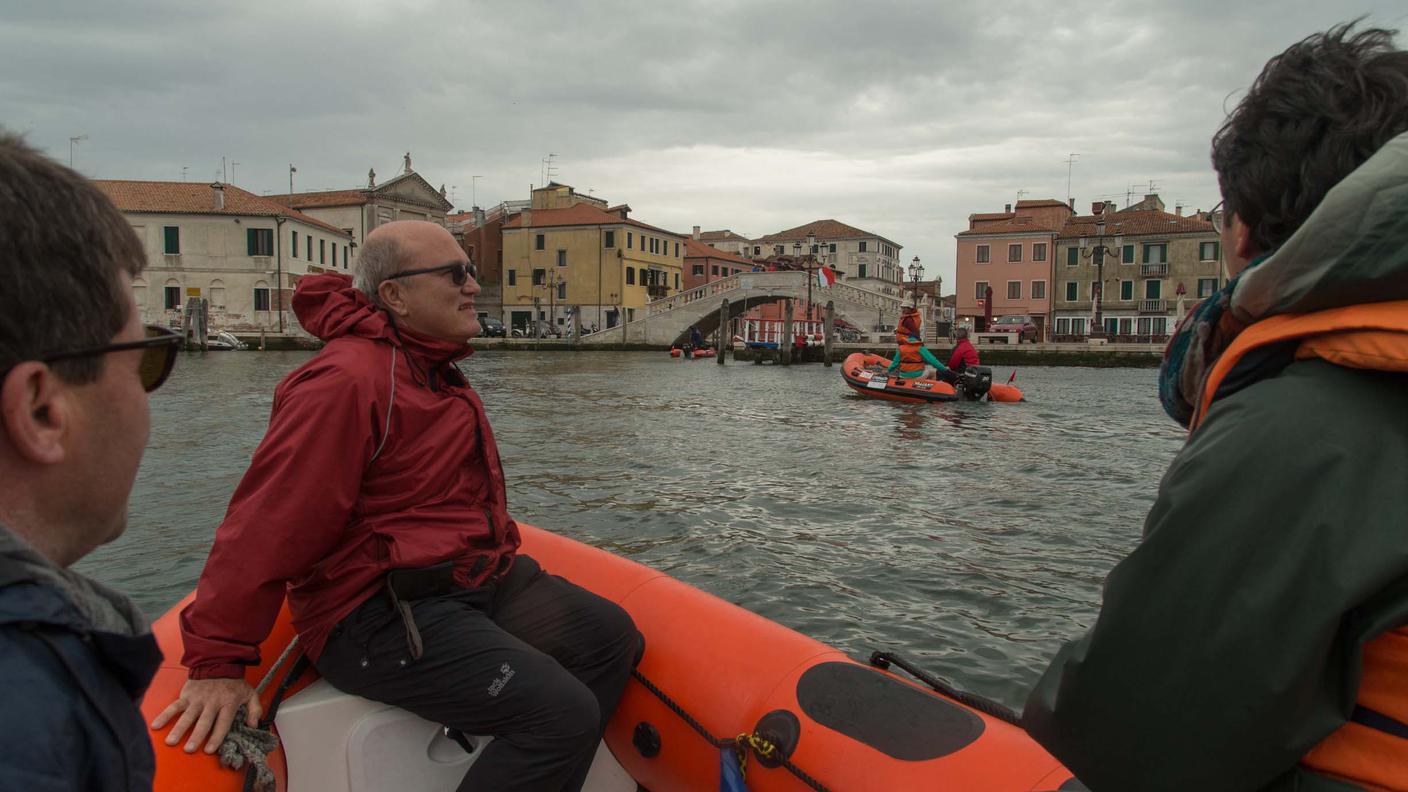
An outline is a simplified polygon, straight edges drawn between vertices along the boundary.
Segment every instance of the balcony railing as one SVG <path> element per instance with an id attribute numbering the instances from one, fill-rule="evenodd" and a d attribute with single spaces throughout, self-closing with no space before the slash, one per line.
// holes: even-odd
<path id="1" fill-rule="evenodd" d="M 1170 301 L 1162 299 L 1141 299 L 1138 303 L 1138 311 L 1141 313 L 1168 313 Z"/>
<path id="2" fill-rule="evenodd" d="M 1141 264 L 1140 269 L 1140 277 L 1166 277 L 1168 274 L 1168 265 L 1165 261 L 1164 263 L 1149 263 Z"/>

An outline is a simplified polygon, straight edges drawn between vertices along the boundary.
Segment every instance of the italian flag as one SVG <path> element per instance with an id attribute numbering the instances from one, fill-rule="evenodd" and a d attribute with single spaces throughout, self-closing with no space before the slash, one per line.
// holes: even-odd
<path id="1" fill-rule="evenodd" d="M 820 287 L 825 288 L 833 285 L 836 281 L 836 275 L 835 271 L 827 267 L 823 266 L 816 270 L 817 277 Z"/>

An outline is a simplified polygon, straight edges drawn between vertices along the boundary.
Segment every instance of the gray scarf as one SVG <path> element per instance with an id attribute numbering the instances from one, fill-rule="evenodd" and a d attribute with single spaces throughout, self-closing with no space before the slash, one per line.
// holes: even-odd
<path id="1" fill-rule="evenodd" d="M 72 570 L 60 567 L 41 555 L 10 529 L 0 523 L 0 584 L 30 580 L 58 589 L 94 630 L 132 636 L 139 635 L 148 631 L 146 620 L 128 597 Z"/>

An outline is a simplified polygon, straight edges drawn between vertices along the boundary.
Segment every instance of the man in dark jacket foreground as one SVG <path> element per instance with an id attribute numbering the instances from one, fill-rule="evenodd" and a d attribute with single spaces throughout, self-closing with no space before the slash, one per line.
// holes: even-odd
<path id="1" fill-rule="evenodd" d="M 0 326 L 0 703 L 0 790 L 150 790 L 154 767 L 151 745 L 137 705 L 160 661 L 160 651 L 138 611 L 128 599 L 66 568 L 94 548 L 118 537 L 125 528 L 128 497 L 149 432 L 148 392 L 160 385 L 175 358 L 177 337 L 158 328 L 143 328 L 132 294 L 132 279 L 143 269 L 144 250 L 124 217 L 97 188 L 13 138 L 0 135 Z"/>
<path id="2" fill-rule="evenodd" d="M 1394 48 L 1390 31 L 1341 28 L 1303 40 L 1272 60 L 1213 140 L 1213 162 L 1225 202 L 1221 248 L 1234 278 L 1183 321 L 1161 368 L 1161 398 L 1167 411 L 1192 433 L 1163 478 L 1139 547 L 1109 575 L 1099 619 L 1083 638 L 1062 648 L 1029 697 L 1024 718 L 1029 731 L 1093 790 L 1269 790 L 1305 792 L 1408 789 L 1408 440 L 1408 53 Z"/>
<path id="3" fill-rule="evenodd" d="M 621 696 L 641 643 L 632 621 L 621 607 L 540 568 L 533 558 L 518 554 L 519 527 L 509 514 L 503 469 L 484 405 L 454 363 L 470 354 L 468 340 L 480 332 L 474 301 L 480 290 L 467 256 L 446 229 L 429 222 L 402 221 L 376 227 L 360 252 L 356 285 L 338 274 L 304 277 L 292 302 L 303 327 L 328 342 L 323 351 L 285 378 L 276 390 L 269 427 L 232 499 L 192 601 L 180 615 L 190 677 L 180 697 L 152 723 L 158 730 L 175 719 L 166 744 L 214 752 L 243 703 L 250 726 L 260 711 L 245 677 L 285 600 L 306 653 L 325 678 L 340 690 L 394 705 L 467 734 L 494 735 L 461 783 L 464 790 L 578 790 L 582 785 L 608 719 Z"/>

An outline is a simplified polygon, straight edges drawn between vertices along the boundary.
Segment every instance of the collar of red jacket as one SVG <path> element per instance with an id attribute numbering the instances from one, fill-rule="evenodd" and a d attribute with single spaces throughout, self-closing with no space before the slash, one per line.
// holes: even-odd
<path id="1" fill-rule="evenodd" d="M 386 341 L 399 347 L 428 365 L 435 366 L 466 357 L 473 351 L 467 343 L 447 342 L 395 325 L 387 313 L 376 306 L 359 290 L 353 287 L 351 278 L 336 272 L 302 277 L 296 286 L 292 301 L 293 310 L 304 329 L 326 342 L 346 335 Z"/>

